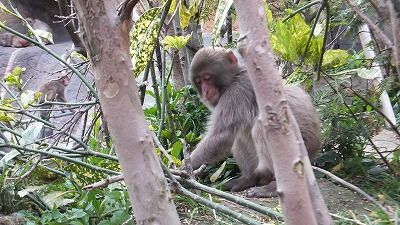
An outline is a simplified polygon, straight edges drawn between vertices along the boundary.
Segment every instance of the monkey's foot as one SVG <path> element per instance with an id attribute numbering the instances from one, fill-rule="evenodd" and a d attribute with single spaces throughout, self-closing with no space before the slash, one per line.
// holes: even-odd
<path id="1" fill-rule="evenodd" d="M 242 177 L 235 179 L 229 181 L 223 185 L 222 186 L 224 189 L 229 190 L 233 192 L 237 192 L 242 191 L 248 188 L 256 185 L 256 180 L 252 177 L 246 177 L 242 176 Z"/>
<path id="2" fill-rule="evenodd" d="M 267 198 L 274 197 L 278 196 L 276 189 L 276 181 L 274 181 L 266 185 L 258 187 L 253 187 L 248 189 L 246 193 L 247 198 L 248 197 L 257 198 Z"/>

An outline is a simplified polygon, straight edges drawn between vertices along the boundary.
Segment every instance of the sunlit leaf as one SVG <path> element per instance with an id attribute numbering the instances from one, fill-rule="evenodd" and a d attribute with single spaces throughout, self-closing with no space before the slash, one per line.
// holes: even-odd
<path id="1" fill-rule="evenodd" d="M 348 52 L 344 50 L 336 49 L 335 50 L 329 49 L 331 50 L 327 50 L 324 54 L 323 60 L 322 67 L 324 70 L 335 68 L 343 65 L 347 63 L 347 58 L 348 60 L 349 56 Z"/>
<path id="2" fill-rule="evenodd" d="M 19 153 L 17 150 L 13 150 L 7 153 L 3 156 L 2 157 L 0 160 L 0 168 L 3 168 L 4 170 L 4 166 L 11 160 L 17 156 L 20 155 L 20 151 Z"/>
<path id="3" fill-rule="evenodd" d="M 27 108 L 29 105 L 30 104 L 35 101 L 35 94 L 36 94 L 35 92 L 31 90 L 26 90 L 28 91 L 24 91 L 21 95 L 21 102 L 24 108 Z"/>
<path id="4" fill-rule="evenodd" d="M 43 185 L 39 186 L 27 186 L 23 189 L 17 192 L 17 194 L 21 197 L 23 197 L 30 193 L 32 193 L 43 190 L 46 186 L 47 185 Z"/>
<path id="5" fill-rule="evenodd" d="M 218 169 L 210 178 L 211 183 L 212 182 L 215 182 L 218 178 L 222 172 L 225 167 L 226 163 L 226 160 Z"/>
<path id="6" fill-rule="evenodd" d="M 369 69 L 364 68 L 360 68 L 356 70 L 358 76 L 365 79 L 373 79 L 381 76 L 381 72 L 379 68 L 377 67 L 373 67 Z"/>
<path id="7" fill-rule="evenodd" d="M 185 4 L 184 6 L 184 1 L 181 1 L 181 4 L 179 10 L 180 19 L 180 23 L 181 29 L 183 29 L 185 28 L 189 25 L 191 16 L 190 10 L 186 8 Z"/>
<path id="8" fill-rule="evenodd" d="M 190 35 L 182 36 L 173 36 L 175 37 L 170 36 L 166 36 L 162 42 L 165 46 L 165 48 L 166 50 L 171 48 L 175 48 L 176 50 L 180 50 L 182 47 L 186 45 L 189 40 L 192 36 L 191 33 Z"/>
<path id="9" fill-rule="evenodd" d="M 145 12 L 134 25 L 130 33 L 131 45 L 131 53 L 132 61 L 134 65 L 134 73 L 137 77 L 143 70 L 152 56 L 153 50 L 155 46 L 158 35 L 160 24 L 159 11 L 160 13 L 161 8 L 154 8 Z"/>
<path id="10" fill-rule="evenodd" d="M 284 23 L 279 18 L 275 24 L 275 32 L 271 33 L 271 45 L 274 51 L 280 54 L 284 59 L 289 61 L 295 64 L 299 63 L 305 52 L 311 29 L 309 26 L 299 14 L 296 14 Z M 304 62 L 309 65 L 313 65 L 318 62 L 323 40 L 324 39 L 320 37 L 312 36 L 309 46 L 307 53 L 306 51 Z"/>

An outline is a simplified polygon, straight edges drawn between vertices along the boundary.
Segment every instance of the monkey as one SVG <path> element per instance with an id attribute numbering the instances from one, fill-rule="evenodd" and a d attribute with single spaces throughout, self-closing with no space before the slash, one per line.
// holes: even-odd
<path id="1" fill-rule="evenodd" d="M 200 141 L 190 155 L 191 164 L 194 170 L 202 165 L 215 163 L 231 155 L 236 160 L 241 173 L 240 177 L 229 181 L 223 185 L 223 188 L 236 192 L 251 188 L 247 195 L 251 197 L 271 197 L 277 195 L 276 189 L 266 188 L 274 179 L 271 156 L 266 156 L 268 163 L 265 170 L 261 174 L 256 170 L 259 163 L 255 142 L 260 141 L 261 135 L 253 131 L 259 112 L 254 90 L 245 66 L 239 63 L 238 59 L 232 51 L 217 47 L 206 47 L 196 53 L 191 64 L 190 73 L 190 79 L 196 90 L 201 101 L 210 109 L 211 113 L 204 138 Z M 299 86 L 285 86 L 284 91 L 287 102 L 299 126 L 310 160 L 314 159 L 321 146 L 322 142 L 319 117 L 309 95 Z"/>
<path id="2" fill-rule="evenodd" d="M 0 36 L 0 46 L 9 47 L 16 47 L 14 48 L 26 47 L 30 45 L 30 43 L 26 40 L 14 34 L 7 32 L 5 33 L 1 33 Z"/>
<path id="3" fill-rule="evenodd" d="M 48 24 L 38 19 L 28 18 L 26 20 L 39 36 L 42 40 L 45 45 L 52 44 L 54 44 L 52 34 L 52 30 Z"/>
<path id="4" fill-rule="evenodd" d="M 41 37 L 44 44 L 54 44 L 53 42 L 52 35 L 52 31 L 49 25 L 37 19 L 27 18 L 26 20 L 39 36 L 40 37 Z M 17 48 L 30 46 L 31 44 L 30 42 L 16 35 L 9 32 L 3 31 L 1 32 L 0 33 L 0 46 L 9 47 L 13 47 Z M 24 31 L 20 33 L 27 34 L 26 28 L 25 26 L 25 31 Z M 16 25 L 14 20 L 13 22 L 12 20 L 13 23 L 9 25 Z"/>
<path id="5" fill-rule="evenodd" d="M 40 98 L 39 101 L 40 104 L 47 102 L 45 101 L 54 101 L 56 100 L 60 102 L 67 102 L 65 95 L 65 87 L 68 86 L 69 82 L 68 76 L 64 76 L 58 79 L 52 80 L 51 80 L 45 83 L 41 86 L 39 88 L 37 92 L 43 93 L 42 94 Z M 41 111 L 40 113 L 40 117 L 45 120 L 49 120 L 49 114 L 51 114 L 47 111 Z M 51 108 L 51 105 L 45 105 L 41 108 L 47 109 Z M 62 110 L 60 111 L 64 112 L 66 111 Z"/>

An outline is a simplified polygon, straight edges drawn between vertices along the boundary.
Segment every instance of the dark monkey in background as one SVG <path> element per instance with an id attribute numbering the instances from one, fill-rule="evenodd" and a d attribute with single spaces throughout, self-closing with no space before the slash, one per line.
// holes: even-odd
<path id="1" fill-rule="evenodd" d="M 205 137 L 201 140 L 190 156 L 193 169 L 197 169 L 203 164 L 211 164 L 219 161 L 231 155 L 235 158 L 241 172 L 241 177 L 225 183 L 224 188 L 233 191 L 240 191 L 258 185 L 267 185 L 274 180 L 272 161 L 270 157 L 266 157 L 268 162 L 261 163 L 264 169 L 261 173 L 255 172 L 259 162 L 254 142 L 262 136 L 256 133 L 252 134 L 252 130 L 259 113 L 254 90 L 245 67 L 239 64 L 238 59 L 232 51 L 228 49 L 207 47 L 200 50 L 196 53 L 191 65 L 190 78 L 202 101 L 207 105 L 211 112 Z M 310 160 L 314 159 L 321 146 L 321 132 L 319 119 L 310 97 L 302 88 L 295 86 L 285 86 L 285 96 L 289 106 L 299 126 Z M 270 197 L 276 195 L 276 187 L 261 186 L 251 189 L 248 195 L 254 197 Z"/>

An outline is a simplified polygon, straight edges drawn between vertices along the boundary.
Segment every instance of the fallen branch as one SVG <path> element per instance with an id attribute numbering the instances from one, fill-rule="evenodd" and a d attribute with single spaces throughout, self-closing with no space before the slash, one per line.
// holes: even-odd
<path id="1" fill-rule="evenodd" d="M 340 178 L 326 170 L 313 166 L 312 167 L 313 169 L 326 175 L 332 179 L 336 181 L 343 186 L 358 193 L 377 206 L 386 214 L 391 218 L 393 218 L 393 215 L 387 211 L 387 209 L 371 196 L 356 186 Z"/>

